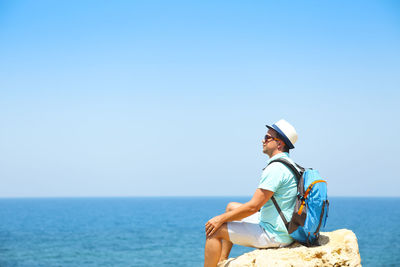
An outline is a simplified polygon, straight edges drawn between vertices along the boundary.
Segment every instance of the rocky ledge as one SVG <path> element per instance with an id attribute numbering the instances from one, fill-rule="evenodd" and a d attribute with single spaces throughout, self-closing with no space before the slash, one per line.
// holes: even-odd
<path id="1" fill-rule="evenodd" d="M 267 249 L 257 249 L 251 252 L 242 255 L 236 258 L 231 258 L 218 264 L 218 267 L 239 267 L 249 266 L 253 267 L 257 266 L 261 267 L 270 266 L 299 266 L 304 267 L 319 266 L 361 266 L 361 262 L 357 239 L 355 235 L 352 231 L 345 229 L 342 229 L 331 232 L 321 232 L 319 241 L 320 245 L 313 247 L 306 247 L 296 242 L 290 246 L 285 248 Z"/>

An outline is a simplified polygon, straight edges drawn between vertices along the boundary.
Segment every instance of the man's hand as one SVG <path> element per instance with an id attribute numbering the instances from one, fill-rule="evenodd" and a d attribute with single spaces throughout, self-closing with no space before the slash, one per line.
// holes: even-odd
<path id="1" fill-rule="evenodd" d="M 258 188 L 255 192 L 251 200 L 248 202 L 237 207 L 237 208 L 215 217 L 209 220 L 205 225 L 206 236 L 209 237 L 215 233 L 223 224 L 223 223 L 232 221 L 236 220 L 240 220 L 257 212 L 272 196 L 274 192 L 264 189 Z"/>
<path id="2" fill-rule="evenodd" d="M 206 236 L 208 237 L 215 233 L 218 229 L 220 227 L 221 227 L 224 222 L 221 215 L 217 215 L 219 216 L 214 217 L 208 221 L 205 225 Z"/>

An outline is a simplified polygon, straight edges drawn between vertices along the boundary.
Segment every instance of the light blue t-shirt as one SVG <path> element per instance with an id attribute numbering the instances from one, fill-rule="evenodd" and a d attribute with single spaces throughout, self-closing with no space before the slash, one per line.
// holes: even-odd
<path id="1" fill-rule="evenodd" d="M 292 216 L 294 210 L 297 191 L 297 182 L 294 173 L 281 163 L 275 162 L 265 168 L 262 174 L 258 188 L 268 190 L 274 192 L 274 196 L 286 219 L 289 222 Z M 276 241 L 283 243 L 291 243 L 293 240 L 288 233 L 283 221 L 271 199 L 261 208 L 260 215 L 260 224 L 266 231 L 266 232 L 274 237 Z M 294 163 L 289 157 L 288 153 L 282 152 L 270 158 L 269 162 L 279 158 L 284 158 L 293 164 Z"/>

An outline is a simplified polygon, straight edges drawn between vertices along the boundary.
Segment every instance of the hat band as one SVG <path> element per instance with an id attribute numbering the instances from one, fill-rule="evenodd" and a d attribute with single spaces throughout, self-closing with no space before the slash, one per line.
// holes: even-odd
<path id="1" fill-rule="evenodd" d="M 292 143 L 285 134 L 281 131 L 279 127 L 274 124 L 271 126 L 275 131 L 279 132 L 278 133 L 282 138 L 286 145 L 288 145 L 289 149 L 293 149 L 294 147 L 294 145 Z"/>

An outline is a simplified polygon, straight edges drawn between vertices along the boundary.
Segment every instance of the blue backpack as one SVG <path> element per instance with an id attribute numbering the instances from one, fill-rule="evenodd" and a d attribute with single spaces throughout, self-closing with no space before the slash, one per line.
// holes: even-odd
<path id="1" fill-rule="evenodd" d="M 322 225 L 322 223 L 324 228 L 328 217 L 329 203 L 327 196 L 327 185 L 326 181 L 322 179 L 317 170 L 311 169 L 306 169 L 296 164 L 297 167 L 301 170 L 300 172 L 288 161 L 284 159 L 277 159 L 268 163 L 278 162 L 282 163 L 291 170 L 297 179 L 298 184 L 297 189 L 297 197 L 294 211 L 290 222 L 287 221 L 273 195 L 271 198 L 286 227 L 291 237 L 297 241 L 307 246 L 318 245 L 319 232 Z"/>

